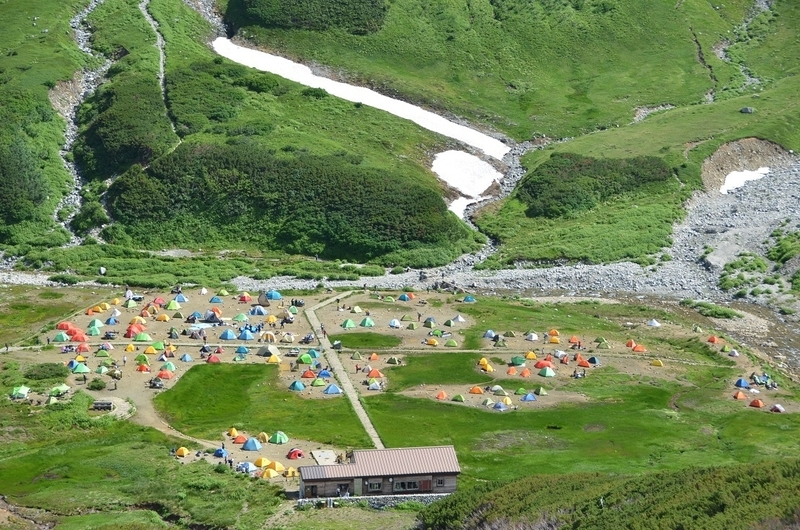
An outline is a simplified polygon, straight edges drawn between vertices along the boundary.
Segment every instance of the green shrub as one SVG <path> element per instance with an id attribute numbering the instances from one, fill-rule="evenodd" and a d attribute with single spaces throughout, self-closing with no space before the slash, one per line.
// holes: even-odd
<path id="1" fill-rule="evenodd" d="M 95 378 L 87 384 L 87 389 L 94 391 L 100 391 L 105 389 L 107 385 L 105 381 L 99 378 Z"/>
<path id="2" fill-rule="evenodd" d="M 80 282 L 81 280 L 80 278 L 74 275 L 68 274 L 56 274 L 48 278 L 48 281 L 70 285 L 74 285 Z"/>
<path id="3" fill-rule="evenodd" d="M 42 363 L 34 365 L 27 369 L 24 375 L 25 378 L 34 380 L 53 379 L 65 379 L 69 374 L 69 370 L 63 364 L 55 363 Z"/>
<path id="4" fill-rule="evenodd" d="M 729 319 L 742 318 L 742 314 L 734 310 L 727 308 L 708 302 L 685 299 L 680 302 L 680 305 L 692 308 L 696 310 L 702 315 L 711 318 Z"/>
<path id="5" fill-rule="evenodd" d="M 267 27 L 298 28 L 310 30 L 322 30 L 332 28 L 343 29 L 355 34 L 364 34 L 376 31 L 381 28 L 387 11 L 387 6 L 384 0 L 306 0 L 302 1 L 280 0 L 244 0 L 248 16 Z"/>

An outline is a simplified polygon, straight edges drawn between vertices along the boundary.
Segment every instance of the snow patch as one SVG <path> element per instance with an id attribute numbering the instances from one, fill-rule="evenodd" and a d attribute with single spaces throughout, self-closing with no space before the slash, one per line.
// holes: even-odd
<path id="1" fill-rule="evenodd" d="M 762 178 L 768 174 L 770 170 L 769 167 L 761 167 L 754 171 L 733 171 L 726 176 L 723 184 L 720 189 L 720 193 L 725 194 L 735 189 L 742 187 L 747 181 L 758 180 Z"/>

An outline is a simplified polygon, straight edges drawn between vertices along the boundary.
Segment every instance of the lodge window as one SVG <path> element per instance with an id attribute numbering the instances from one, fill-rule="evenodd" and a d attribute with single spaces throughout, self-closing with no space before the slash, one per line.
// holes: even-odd
<path id="1" fill-rule="evenodd" d="M 418 482 L 414 481 L 396 481 L 394 484 L 394 491 L 406 491 L 419 490 L 419 486 Z"/>
<path id="2" fill-rule="evenodd" d="M 368 489 L 370 491 L 381 491 L 382 489 L 382 482 L 369 482 Z"/>
<path id="3" fill-rule="evenodd" d="M 444 487 L 445 485 L 445 479 L 441 478 L 437 478 L 439 479 L 436 479 L 436 487 Z"/>

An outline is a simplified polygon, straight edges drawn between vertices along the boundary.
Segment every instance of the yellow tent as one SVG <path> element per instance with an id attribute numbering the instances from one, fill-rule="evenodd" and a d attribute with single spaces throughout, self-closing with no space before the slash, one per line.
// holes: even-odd
<path id="1" fill-rule="evenodd" d="M 85 357 L 81 355 L 77 355 L 75 358 L 75 361 L 80 362 L 85 362 L 86 360 L 86 358 Z"/>
<path id="2" fill-rule="evenodd" d="M 284 473 L 285 478 L 286 477 L 297 477 L 299 476 L 299 472 L 293 467 L 288 467 Z"/>
<path id="3" fill-rule="evenodd" d="M 162 322 L 166 322 L 170 320 L 170 317 L 166 314 L 160 314 L 160 315 L 156 317 L 156 321 Z"/>
<path id="4" fill-rule="evenodd" d="M 274 470 L 278 472 L 281 472 L 285 470 L 285 468 L 280 462 L 276 461 L 273 461 L 269 463 L 267 467 L 272 470 Z"/>
<path id="5" fill-rule="evenodd" d="M 560 344 L 560 339 L 557 337 L 559 336 L 551 336 L 548 342 L 551 344 Z"/>
<path id="6" fill-rule="evenodd" d="M 269 324 L 276 323 L 278 319 L 277 318 L 277 317 L 273 315 L 269 315 L 266 320 L 267 323 Z"/>
<path id="7" fill-rule="evenodd" d="M 278 472 L 272 469 L 265 469 L 262 475 L 263 478 L 268 479 L 274 478 L 279 476 Z"/>
<path id="8" fill-rule="evenodd" d="M 98 313 L 102 312 L 104 310 L 99 306 L 101 305 L 95 305 L 92 309 L 93 312 Z"/>
<path id="9" fill-rule="evenodd" d="M 432 346 L 438 346 L 438 342 L 437 340 L 433 338 L 429 338 L 426 343 L 427 345 Z"/>
<path id="10" fill-rule="evenodd" d="M 280 364 L 280 359 L 277 355 L 273 354 L 267 359 L 267 361 L 265 362 L 272 364 Z"/>
<path id="11" fill-rule="evenodd" d="M 525 356 L 526 359 L 529 360 L 535 360 L 537 359 L 537 355 L 532 351 L 528 351 Z"/>
<path id="12" fill-rule="evenodd" d="M 140 316 L 136 316 L 128 323 L 131 324 L 144 324 L 146 323 L 145 319 Z"/>
<path id="13" fill-rule="evenodd" d="M 551 336 L 555 336 L 557 337 L 560 335 L 558 331 L 559 330 L 553 329 L 550 330 L 546 333 Z"/>
<path id="14" fill-rule="evenodd" d="M 253 463 L 258 467 L 263 468 L 268 466 L 271 462 L 270 460 L 264 457 L 260 457 Z"/>
<path id="15" fill-rule="evenodd" d="M 180 457 L 184 457 L 190 454 L 190 451 L 185 447 L 180 447 L 176 452 L 176 456 Z"/>
<path id="16" fill-rule="evenodd" d="M 171 344 L 168 344 L 165 349 L 165 351 L 172 352 L 174 353 L 177 349 L 178 348 Z"/>
<path id="17" fill-rule="evenodd" d="M 236 428 L 232 427 L 231 427 L 228 432 L 229 436 L 234 437 L 234 438 L 238 436 L 238 432 Z"/>
<path id="18" fill-rule="evenodd" d="M 127 352 L 131 352 L 135 351 L 135 346 L 132 344 L 128 344 L 130 345 L 127 345 L 124 351 Z"/>
<path id="19" fill-rule="evenodd" d="M 269 440 L 269 436 L 268 434 L 264 432 L 260 432 L 257 437 L 258 440 L 263 443 L 267 443 Z"/>
<path id="20" fill-rule="evenodd" d="M 157 350 L 152 346 L 148 346 L 148 348 L 143 352 L 146 354 L 156 354 L 157 352 Z"/>
<path id="21" fill-rule="evenodd" d="M 512 400 L 507 396 L 501 400 L 505 405 L 510 406 L 512 405 Z"/>
<path id="22" fill-rule="evenodd" d="M 274 343 L 276 342 L 276 338 L 273 332 L 265 332 L 262 336 L 262 341 L 266 343 Z"/>
<path id="23" fill-rule="evenodd" d="M 664 366 L 664 362 L 659 359 L 655 359 L 651 363 L 650 362 L 651 366 L 662 367 Z"/>
<path id="24" fill-rule="evenodd" d="M 479 365 L 484 366 L 488 365 L 488 360 L 484 357 L 485 358 L 481 358 L 478 363 Z"/>
<path id="25" fill-rule="evenodd" d="M 490 373 L 494 371 L 494 368 L 490 365 L 486 364 L 488 365 L 484 365 L 483 368 L 487 373 Z"/>
<path id="26" fill-rule="evenodd" d="M 119 298 L 114 298 L 111 303 L 113 305 L 119 305 L 120 301 Z"/>
<path id="27" fill-rule="evenodd" d="M 106 302 L 104 302 L 100 304 L 100 308 L 104 311 L 110 309 L 110 305 Z"/>

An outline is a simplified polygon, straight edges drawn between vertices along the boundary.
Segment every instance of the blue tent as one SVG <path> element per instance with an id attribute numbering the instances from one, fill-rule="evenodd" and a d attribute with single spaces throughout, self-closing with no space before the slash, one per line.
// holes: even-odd
<path id="1" fill-rule="evenodd" d="M 493 330 L 489 329 L 483 335 L 484 338 L 488 338 L 491 339 L 495 337 L 496 335 L 496 334 Z"/>
<path id="2" fill-rule="evenodd" d="M 209 299 L 209 303 L 216 304 L 222 303 L 222 299 L 216 295 Z"/>
<path id="3" fill-rule="evenodd" d="M 114 317 L 109 317 L 105 322 L 106 325 L 117 325 L 118 323 L 117 319 Z"/>
<path id="4" fill-rule="evenodd" d="M 167 359 L 166 355 L 162 353 L 157 359 L 157 361 L 164 362 L 162 361 L 167 361 Z"/>
<path id="5" fill-rule="evenodd" d="M 463 301 L 467 303 L 475 303 L 476 301 L 475 297 L 471 295 L 466 295 Z"/>
<path id="6" fill-rule="evenodd" d="M 186 362 L 192 362 L 193 360 L 193 359 L 188 353 L 184 353 L 180 358 L 181 361 Z"/>
<path id="7" fill-rule="evenodd" d="M 248 348 L 242 345 L 240 345 L 235 351 L 235 353 L 240 354 L 248 354 L 249 352 Z"/>
<path id="8" fill-rule="evenodd" d="M 266 309 L 263 306 L 257 305 L 250 310 L 249 313 L 252 316 L 266 316 L 268 313 Z"/>
<path id="9" fill-rule="evenodd" d="M 217 457 L 222 458 L 226 458 L 229 454 L 225 449 L 221 448 L 217 448 L 214 453 L 214 456 Z"/>
<path id="10" fill-rule="evenodd" d="M 252 451 L 256 451 L 261 449 L 262 445 L 258 439 L 250 437 L 243 445 L 241 450 Z"/>
<path id="11" fill-rule="evenodd" d="M 399 302 L 400 301 L 409 301 L 410 299 L 408 295 L 404 293 L 398 297 Z"/>
<path id="12" fill-rule="evenodd" d="M 239 334 L 238 339 L 241 340 L 254 340 L 254 336 L 253 335 L 249 330 L 245 329 Z"/>
<path id="13" fill-rule="evenodd" d="M 195 311 L 189 316 L 199 320 L 203 315 L 199 311 Z"/>
<path id="14" fill-rule="evenodd" d="M 222 340 L 234 340 L 236 339 L 236 335 L 234 333 L 231 329 L 227 329 L 218 337 Z"/>
<path id="15" fill-rule="evenodd" d="M 305 385 L 300 381 L 294 381 L 289 387 L 290 390 L 297 391 L 301 391 L 305 389 Z"/>
<path id="16" fill-rule="evenodd" d="M 322 378 L 328 377 L 332 377 L 331 371 L 323 369 L 317 375 L 317 377 Z"/>
<path id="17" fill-rule="evenodd" d="M 174 300 L 179 303 L 185 303 L 189 301 L 187 297 L 184 294 L 180 293 L 178 293 Z"/>
<path id="18" fill-rule="evenodd" d="M 282 295 L 277 291 L 275 290 L 271 290 L 266 293 L 267 300 L 282 300 Z"/>
<path id="19" fill-rule="evenodd" d="M 595 356 L 593 356 L 588 359 L 589 364 L 598 365 L 600 364 L 600 359 Z"/>
<path id="20" fill-rule="evenodd" d="M 312 348 L 307 352 L 311 357 L 315 359 L 320 357 L 320 354 L 316 350 Z"/>
<path id="21" fill-rule="evenodd" d="M 240 472 L 249 473 L 257 471 L 258 467 L 254 463 L 250 462 L 242 462 L 237 465 L 236 469 Z"/>
<path id="22" fill-rule="evenodd" d="M 536 401 L 537 399 L 535 395 L 535 394 L 529 392 L 524 396 L 520 400 L 524 402 L 529 402 Z"/>
<path id="23" fill-rule="evenodd" d="M 739 388 L 750 388 L 750 386 L 748 382 L 744 378 L 740 378 L 735 382 L 735 386 Z"/>
<path id="24" fill-rule="evenodd" d="M 493 409 L 499 411 L 506 411 L 509 409 L 508 408 L 505 404 L 501 402 L 498 402 L 494 404 Z"/>
<path id="25" fill-rule="evenodd" d="M 80 363 L 74 359 L 71 359 L 67 365 L 67 368 L 71 371 L 75 369 Z"/>
<path id="26" fill-rule="evenodd" d="M 342 390 L 335 384 L 330 384 L 324 389 L 323 393 L 329 395 L 342 394 Z"/>

